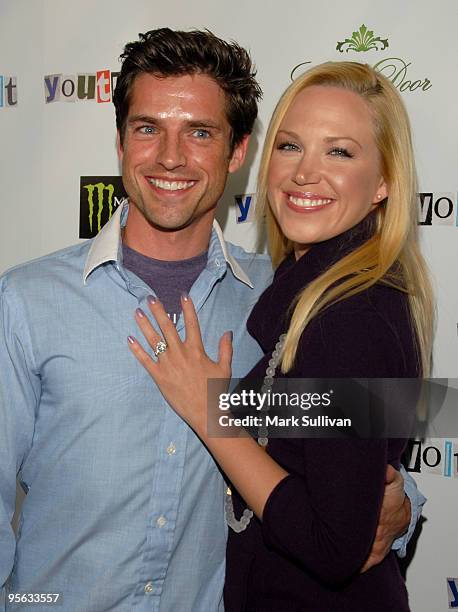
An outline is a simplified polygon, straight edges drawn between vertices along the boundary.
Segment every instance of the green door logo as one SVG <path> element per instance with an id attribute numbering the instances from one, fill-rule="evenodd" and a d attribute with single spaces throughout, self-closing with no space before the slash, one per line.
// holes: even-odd
<path id="1" fill-rule="evenodd" d="M 376 71 L 382 74 L 391 81 L 394 86 L 401 92 L 410 91 L 428 91 L 433 86 L 429 78 L 418 79 L 412 78 L 410 68 L 413 62 L 407 61 L 399 57 L 386 57 L 382 56 L 373 66 Z M 377 51 L 383 51 L 389 47 L 388 38 L 382 38 L 379 36 L 374 36 L 374 32 L 368 29 L 363 23 L 358 30 L 352 33 L 352 37 L 337 42 L 336 49 L 339 53 L 344 53 L 355 52 L 359 53 L 373 50 Z M 293 68 L 290 74 L 291 80 L 294 80 L 299 69 L 303 69 L 313 62 L 309 60 L 307 61 L 302 61 Z"/>
<path id="2" fill-rule="evenodd" d="M 366 26 L 362 24 L 358 31 L 353 32 L 352 37 L 341 41 L 337 42 L 336 50 L 342 53 L 351 50 L 357 52 L 365 52 L 373 49 L 382 51 L 389 47 L 388 39 L 383 39 L 379 37 L 375 37 L 373 30 L 368 30 Z"/>

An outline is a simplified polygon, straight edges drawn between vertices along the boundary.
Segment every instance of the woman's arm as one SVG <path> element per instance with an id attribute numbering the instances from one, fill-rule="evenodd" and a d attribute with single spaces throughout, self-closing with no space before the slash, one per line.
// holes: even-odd
<path id="1" fill-rule="evenodd" d="M 397 462 L 403 442 L 378 439 L 363 439 L 341 440 L 323 439 L 303 441 L 303 477 L 291 476 L 277 487 L 270 496 L 264 512 L 263 533 L 267 543 L 283 552 L 319 575 L 321 579 L 333 584 L 343 582 L 360 569 L 368 555 L 376 532 L 383 497 L 386 464 L 390 459 Z M 405 348 L 400 347 L 396 329 L 405 322 L 395 318 L 403 309 L 393 302 L 400 296 L 388 294 L 380 296 L 378 302 L 385 297 L 390 303 L 392 313 L 380 313 L 365 296 L 346 301 L 329 309 L 320 317 L 311 323 L 301 338 L 294 370 L 290 376 L 343 378 L 364 377 L 400 377 L 409 375 L 410 360 Z M 294 500 L 295 512 L 287 512 Z"/>
<path id="2" fill-rule="evenodd" d="M 265 543 L 290 558 L 329 585 L 340 585 L 359 572 L 369 554 L 376 531 L 383 493 L 386 461 L 386 440 L 352 440 L 310 439 L 303 446 L 304 475 L 291 475 L 277 486 L 270 496 L 264 510 L 262 529 Z"/>

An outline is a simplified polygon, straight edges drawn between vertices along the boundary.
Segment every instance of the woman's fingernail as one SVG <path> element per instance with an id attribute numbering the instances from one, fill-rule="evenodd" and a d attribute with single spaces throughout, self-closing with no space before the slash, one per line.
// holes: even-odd
<path id="1" fill-rule="evenodd" d="M 148 304 L 153 305 L 157 303 L 157 298 L 155 296 L 151 295 L 150 294 L 147 298 L 147 300 Z"/>
<path id="2" fill-rule="evenodd" d="M 137 308 L 136 311 L 136 313 L 139 318 L 143 318 L 145 317 L 145 313 L 144 312 L 141 308 Z"/>
<path id="3" fill-rule="evenodd" d="M 136 341 L 134 337 L 129 335 L 127 338 L 129 343 L 131 344 L 135 344 Z"/>
<path id="4" fill-rule="evenodd" d="M 181 299 L 186 302 L 187 301 L 189 300 L 189 296 L 188 292 L 183 292 L 181 295 Z"/>

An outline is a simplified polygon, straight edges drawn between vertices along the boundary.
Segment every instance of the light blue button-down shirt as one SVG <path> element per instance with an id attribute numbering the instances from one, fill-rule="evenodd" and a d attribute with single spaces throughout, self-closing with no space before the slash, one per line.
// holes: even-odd
<path id="1" fill-rule="evenodd" d="M 226 531 L 224 519 L 224 484 L 216 465 L 196 436 L 166 404 L 156 386 L 126 348 L 126 336 L 138 333 L 132 316 L 136 307 L 144 306 L 151 289 L 122 265 L 121 230 L 128 211 L 120 209 L 95 239 L 10 270 L 0 281 L 0 587 L 11 573 L 8 593 L 61 593 L 62 610 L 73 612 L 131 611 L 208 612 L 222 609 Z M 207 265 L 189 293 L 198 311 L 205 347 L 212 359 L 217 357 L 219 337 L 228 329 L 234 332 L 233 376 L 242 377 L 262 355 L 258 346 L 245 331 L 246 317 L 272 275 L 268 258 L 245 253 L 242 249 L 226 244 L 216 224 L 211 235 Z M 22 509 L 17 543 L 11 528 L 17 475 L 27 493 Z M 408 536 L 396 544 L 402 548 L 411 532 L 424 498 L 418 497 L 414 481 L 408 479 L 405 485 L 412 502 L 413 517 Z M 18 609 L 7 602 L 2 588 L 0 609 Z M 183 334 L 183 323 L 180 318 L 176 329 Z M 49 610 L 47 606 L 34 605 L 34 610 Z"/>
<path id="2" fill-rule="evenodd" d="M 143 307 L 151 289 L 122 266 L 121 227 L 129 210 L 118 211 L 95 239 L 10 270 L 0 281 L 0 586 L 12 572 L 8 593 L 61 593 L 63 609 L 70 612 L 139 611 L 211 612 L 222 608 L 226 530 L 224 519 L 224 482 L 211 456 L 189 427 L 170 409 L 151 379 L 130 353 L 126 341 L 128 334 L 139 335 L 133 317 L 135 307 Z M 260 357 L 262 351 L 245 330 L 246 317 L 272 275 L 267 256 L 255 256 L 224 242 L 218 226 L 213 227 L 206 266 L 189 292 L 197 309 L 206 350 L 213 359 L 217 357 L 219 339 L 227 329 L 234 332 L 233 376 L 242 377 Z M 16 473 L 27 493 L 22 507 L 17 544 L 10 525 L 14 509 Z M 45 605 L 35 605 L 34 610 L 49 610 Z M 176 329 L 184 332 L 181 318 Z"/>

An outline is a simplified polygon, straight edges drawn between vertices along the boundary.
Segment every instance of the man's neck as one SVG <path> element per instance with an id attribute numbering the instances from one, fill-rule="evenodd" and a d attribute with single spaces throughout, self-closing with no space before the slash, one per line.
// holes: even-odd
<path id="1" fill-rule="evenodd" d="M 155 259 L 167 261 L 177 261 L 192 258 L 202 253 L 208 249 L 214 215 L 208 215 L 196 220 L 188 226 L 174 231 L 165 231 L 151 225 L 134 206 L 130 206 L 128 218 L 123 233 L 123 244 L 144 255 Z"/>

